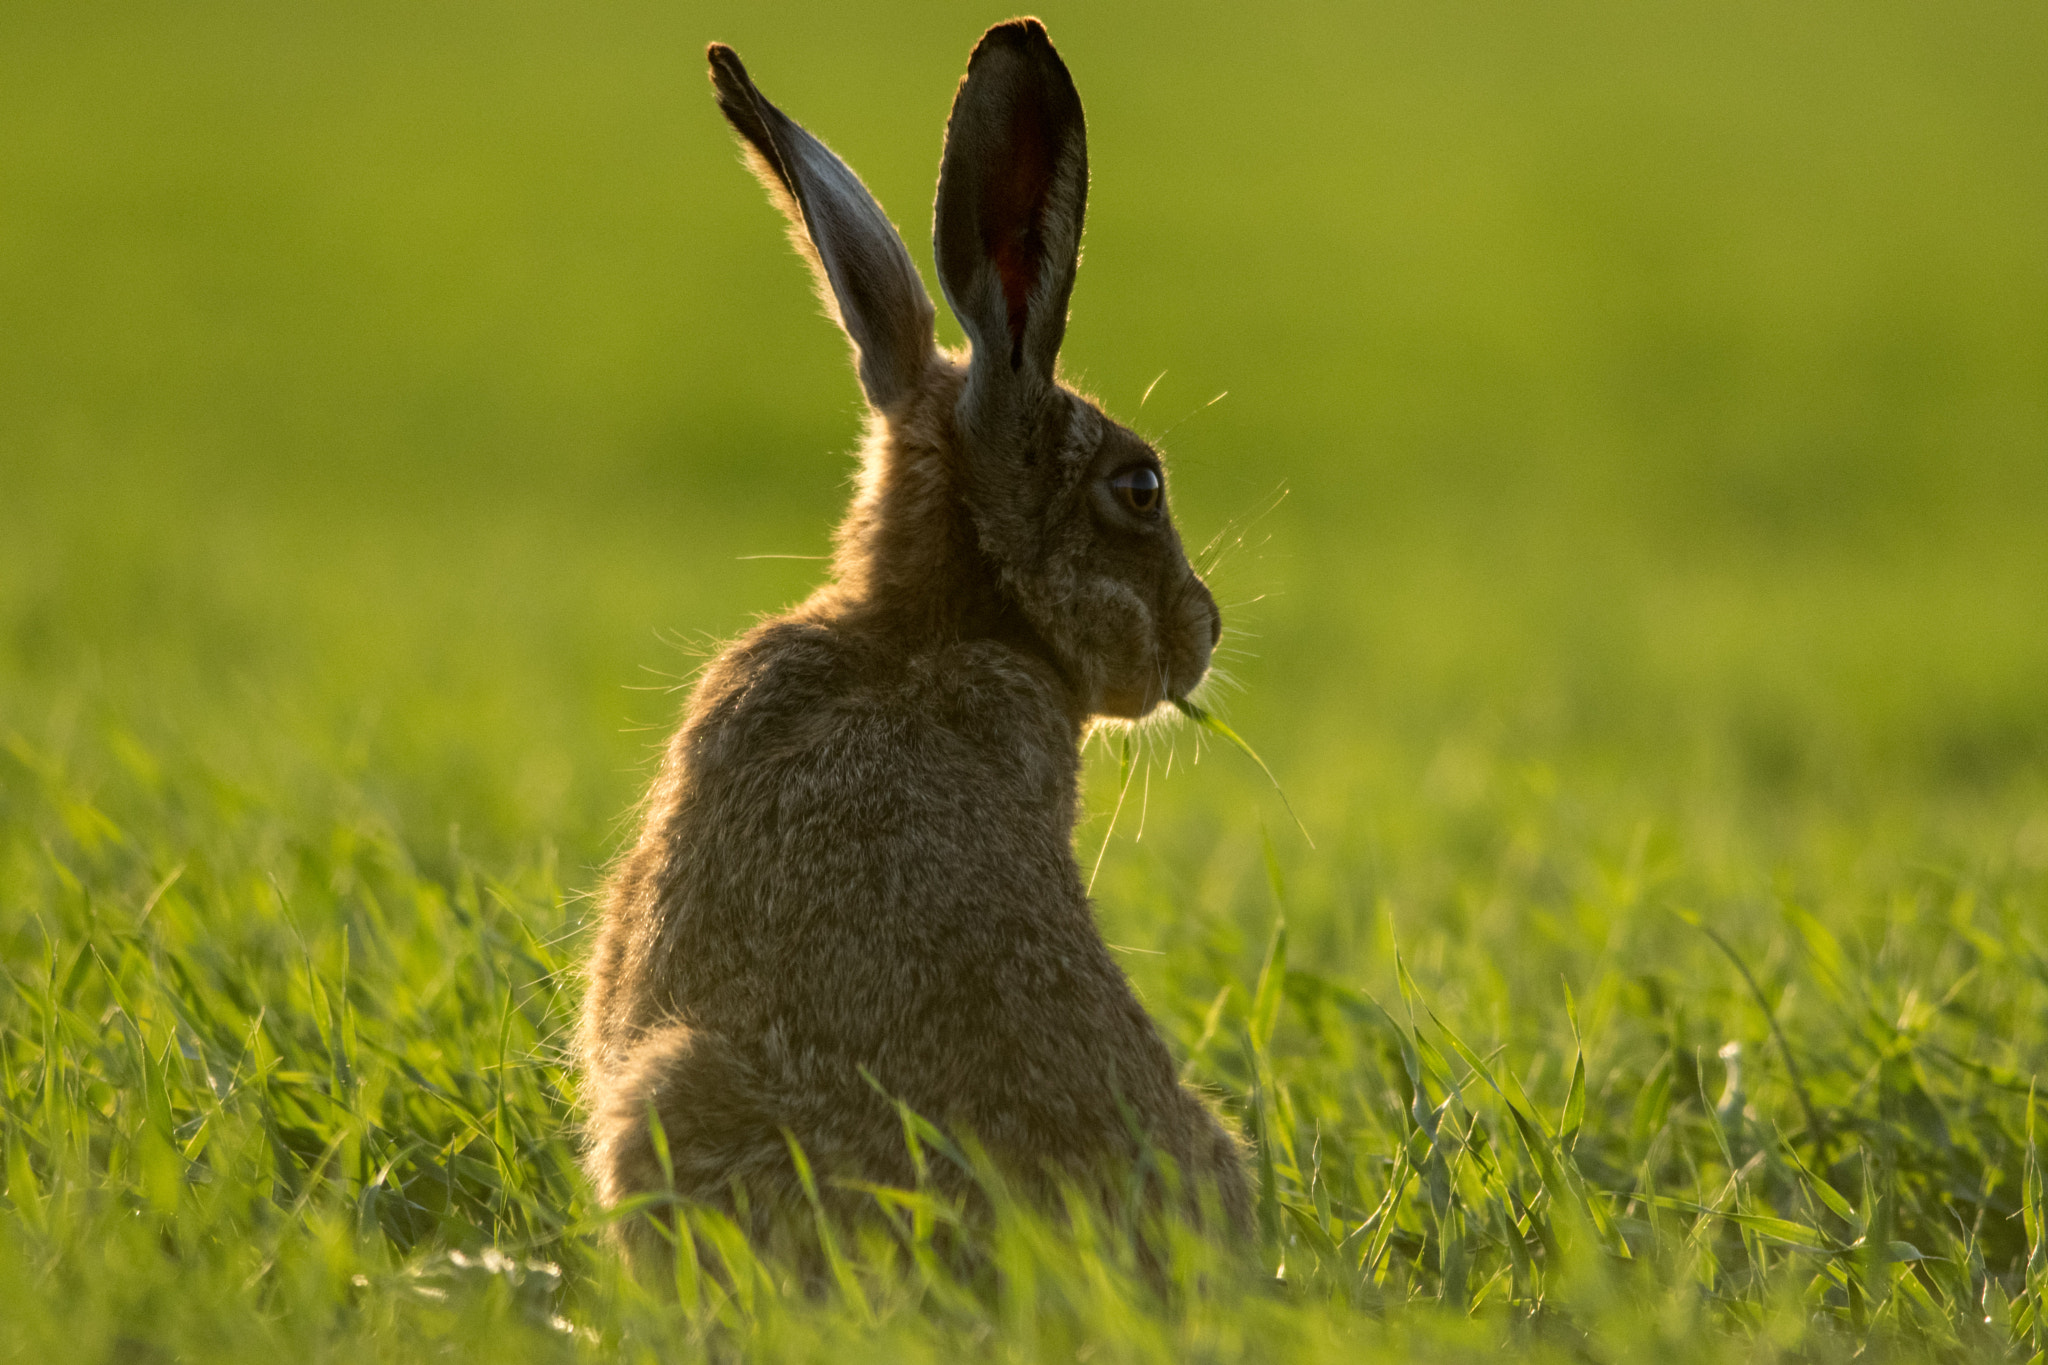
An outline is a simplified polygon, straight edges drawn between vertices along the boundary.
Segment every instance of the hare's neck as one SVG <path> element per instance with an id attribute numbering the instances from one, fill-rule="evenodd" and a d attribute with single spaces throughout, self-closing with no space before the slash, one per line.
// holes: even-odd
<path id="1" fill-rule="evenodd" d="M 807 602 L 801 613 L 810 619 L 880 637 L 902 658 L 965 640 L 993 639 L 1037 658 L 1071 691 L 1058 660 L 1002 584 L 955 485 L 956 466 L 945 391 L 921 408 L 887 427 L 878 422 L 867 441 L 856 497 L 835 535 L 834 578 Z M 1076 741 L 1085 716 L 1075 713 Z"/>
<path id="2" fill-rule="evenodd" d="M 839 529 L 834 580 L 814 594 L 804 609 L 805 616 L 887 639 L 892 650 L 905 657 L 966 640 L 994 639 L 1042 659 L 1058 672 L 1057 658 L 1001 584 L 994 567 L 980 549 L 976 532 L 966 512 L 956 504 L 931 509 L 905 509 L 885 494 L 880 500 L 859 499 Z"/>

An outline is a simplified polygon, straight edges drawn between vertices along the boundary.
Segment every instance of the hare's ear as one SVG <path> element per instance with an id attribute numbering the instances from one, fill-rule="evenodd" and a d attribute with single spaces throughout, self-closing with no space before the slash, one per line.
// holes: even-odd
<path id="1" fill-rule="evenodd" d="M 934 350 L 933 306 L 899 234 L 857 176 L 836 155 L 759 93 L 733 49 L 714 43 L 708 49 L 714 91 L 722 112 L 745 142 L 749 163 L 791 223 L 791 238 L 813 266 L 822 300 L 856 346 L 858 376 L 871 405 L 886 412 L 913 391 Z"/>
<path id="2" fill-rule="evenodd" d="M 1024 17 L 992 27 L 979 41 L 955 98 L 948 126 L 935 214 L 935 257 L 945 297 L 972 339 L 972 375 L 978 403 L 1035 398 L 1051 385 L 1077 266 L 1087 190 L 1087 162 L 1083 110 L 1072 80 L 1039 21 Z"/>

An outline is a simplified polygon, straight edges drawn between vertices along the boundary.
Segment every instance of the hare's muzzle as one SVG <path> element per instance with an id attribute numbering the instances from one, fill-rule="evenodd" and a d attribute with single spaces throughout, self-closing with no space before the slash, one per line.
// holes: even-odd
<path id="1" fill-rule="evenodd" d="M 1164 696 L 1153 701 L 1185 698 L 1206 676 L 1214 649 L 1219 642 L 1222 628 L 1220 610 L 1203 580 L 1190 570 L 1175 598 L 1174 609 L 1164 622 L 1166 639 L 1162 640 Z"/>

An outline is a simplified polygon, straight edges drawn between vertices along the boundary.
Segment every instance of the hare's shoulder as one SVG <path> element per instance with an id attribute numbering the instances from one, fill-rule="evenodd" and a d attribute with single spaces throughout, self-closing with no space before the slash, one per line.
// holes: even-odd
<path id="1" fill-rule="evenodd" d="M 697 767 L 740 763 L 750 767 L 827 756 L 863 756 L 863 770 L 876 774 L 936 766 L 979 768 L 992 761 L 1007 767 L 1041 758 L 1059 771 L 1070 767 L 1074 735 L 1058 677 L 1044 661 L 999 641 L 982 639 L 925 642 L 906 647 L 882 637 L 813 622 L 788 620 L 766 623 L 738 641 L 711 667 L 700 688 L 689 727 Z"/>

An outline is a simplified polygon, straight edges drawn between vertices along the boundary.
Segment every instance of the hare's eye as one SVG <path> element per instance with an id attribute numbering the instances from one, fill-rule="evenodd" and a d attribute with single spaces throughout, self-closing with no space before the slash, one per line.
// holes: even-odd
<path id="1" fill-rule="evenodd" d="M 1139 515 L 1151 515 L 1159 509 L 1163 488 L 1163 483 L 1157 470 L 1149 465 L 1141 464 L 1122 470 L 1110 478 L 1110 485 L 1125 506 Z"/>

